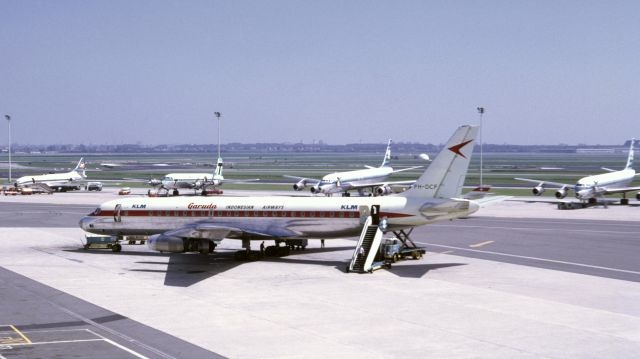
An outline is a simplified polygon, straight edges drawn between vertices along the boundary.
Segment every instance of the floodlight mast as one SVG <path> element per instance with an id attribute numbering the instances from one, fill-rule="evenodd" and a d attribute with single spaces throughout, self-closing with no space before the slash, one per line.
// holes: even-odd
<path id="1" fill-rule="evenodd" d="M 8 122 L 8 129 L 9 143 L 8 147 L 9 165 L 9 184 L 13 183 L 12 182 L 12 151 L 11 147 L 12 143 L 11 132 L 11 116 L 9 115 L 5 115 L 5 117 Z"/>
<path id="2" fill-rule="evenodd" d="M 483 180 L 483 142 L 482 138 L 483 128 L 483 115 L 485 111 L 485 107 L 477 107 L 477 110 L 479 114 L 480 126 L 479 132 L 480 150 L 480 189 L 484 191 Z"/>
<path id="3" fill-rule="evenodd" d="M 218 159 L 222 158 L 221 157 L 221 142 L 220 121 L 221 113 L 219 112 L 214 112 L 215 117 L 217 117 L 218 121 Z"/>

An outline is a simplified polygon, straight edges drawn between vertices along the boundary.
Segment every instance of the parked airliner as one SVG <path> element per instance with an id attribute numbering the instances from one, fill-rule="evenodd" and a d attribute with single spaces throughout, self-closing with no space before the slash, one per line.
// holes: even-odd
<path id="1" fill-rule="evenodd" d="M 464 125 L 458 128 L 432 163 L 411 187 L 403 193 L 380 197 L 295 197 L 273 196 L 245 197 L 214 197 L 126 198 L 114 200 L 104 203 L 91 213 L 80 220 L 79 226 L 87 232 L 108 235 L 149 235 L 148 246 L 154 250 L 168 252 L 180 252 L 197 251 L 204 254 L 212 252 L 216 245 L 225 238 L 241 240 L 248 254 L 252 240 L 276 240 L 310 238 L 337 238 L 356 235 L 361 231 L 372 206 L 379 205 L 382 231 L 401 231 L 436 222 L 468 216 L 478 210 L 481 202 L 461 198 L 461 193 L 478 130 L 477 126 Z"/>
<path id="2" fill-rule="evenodd" d="M 293 189 L 297 191 L 302 191 L 306 186 L 310 186 L 311 193 L 321 193 L 329 196 L 333 194 L 342 192 L 343 196 L 350 196 L 349 190 L 358 190 L 362 196 L 364 189 L 371 189 L 374 194 L 379 195 L 389 194 L 393 192 L 393 187 L 400 186 L 407 188 L 416 181 L 385 181 L 390 174 L 411 170 L 422 167 L 418 166 L 396 170 L 393 169 L 390 164 L 391 156 L 391 146 L 392 140 L 389 140 L 383 161 L 379 167 L 365 166 L 368 169 L 342 172 L 337 172 L 326 175 L 321 179 L 307 178 L 287 175 L 283 176 L 299 181 L 293 185 Z M 421 158 L 429 160 L 427 155 L 421 155 Z"/>
<path id="3" fill-rule="evenodd" d="M 85 173 L 85 164 L 83 158 L 81 158 L 75 168 L 69 172 L 63 173 L 46 174 L 33 176 L 23 176 L 17 179 L 15 183 L 15 187 L 40 188 L 45 191 L 56 191 L 79 190 L 87 176 Z"/>
<path id="4" fill-rule="evenodd" d="M 632 138 L 625 168 L 621 170 L 615 170 L 603 167 L 602 169 L 608 171 L 608 173 L 584 177 L 578 180 L 575 185 L 541 180 L 521 178 L 514 178 L 518 180 L 537 184 L 532 190 L 533 194 L 537 196 L 541 195 L 545 190 L 545 186 L 559 187 L 555 194 L 556 198 L 560 199 L 565 198 L 570 190 L 573 190 L 577 199 L 591 203 L 595 203 L 598 197 L 611 194 L 622 193 L 621 204 L 629 204 L 625 193 L 633 191 L 640 191 L 640 186 L 630 187 L 629 185 L 637 175 L 633 168 L 634 156 L 634 145 L 635 139 Z M 636 198 L 640 201 L 640 193 L 636 193 Z"/>
<path id="5" fill-rule="evenodd" d="M 218 157 L 216 168 L 214 173 L 170 173 L 160 180 L 154 179 L 150 180 L 148 183 L 155 187 L 159 186 L 162 190 L 171 191 L 173 195 L 179 195 L 179 189 L 191 189 L 195 191 L 200 190 L 202 195 L 206 195 L 208 189 L 218 187 L 224 183 L 233 183 L 237 184 L 258 181 L 258 179 L 237 180 L 233 179 L 225 179 L 222 174 L 223 170 L 223 161 L 221 157 Z"/>

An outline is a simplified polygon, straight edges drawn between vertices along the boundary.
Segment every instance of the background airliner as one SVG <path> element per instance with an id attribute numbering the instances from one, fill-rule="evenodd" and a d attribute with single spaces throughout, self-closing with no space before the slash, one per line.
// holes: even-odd
<path id="1" fill-rule="evenodd" d="M 150 180 L 148 183 L 155 187 L 159 186 L 160 188 L 168 191 L 172 191 L 172 195 L 179 195 L 179 189 L 191 189 L 195 191 L 200 190 L 202 195 L 206 195 L 208 189 L 217 187 L 225 183 L 233 183 L 237 184 L 258 181 L 258 179 L 235 180 L 225 179 L 222 174 L 223 170 L 223 161 L 221 157 L 218 157 L 216 168 L 214 173 L 170 173 L 160 180 L 154 179 Z"/>
<path id="2" fill-rule="evenodd" d="M 342 172 L 337 172 L 326 175 L 321 179 L 308 178 L 286 175 L 284 177 L 299 180 L 293 185 L 293 189 L 297 191 L 302 191 L 306 186 L 310 186 L 311 193 L 321 193 L 327 195 L 343 192 L 343 196 L 350 196 L 349 190 L 358 190 L 362 196 L 364 189 L 370 189 L 375 195 L 383 195 L 392 193 L 395 186 L 408 187 L 416 181 L 386 181 L 387 177 L 394 173 L 406 171 L 422 167 L 418 166 L 396 170 L 393 169 L 390 164 L 391 156 L 391 145 L 392 141 L 390 138 L 382 163 L 379 167 L 365 166 L 368 169 Z M 428 156 L 421 154 L 421 158 L 428 160 Z"/>
<path id="3" fill-rule="evenodd" d="M 83 182 L 86 178 L 85 169 L 85 164 L 83 158 L 81 158 L 75 168 L 69 172 L 63 173 L 48 174 L 32 176 L 23 176 L 17 179 L 15 183 L 15 187 L 32 188 L 39 188 L 47 192 L 56 191 L 79 190 L 83 184 Z"/>
<path id="4" fill-rule="evenodd" d="M 598 197 L 611 194 L 622 193 L 621 204 L 629 204 L 625 193 L 633 191 L 640 191 L 640 186 L 630 187 L 629 185 L 637 175 L 633 168 L 634 154 L 634 145 L 635 139 L 632 139 L 625 168 L 622 170 L 615 170 L 607 168 L 601 168 L 609 172 L 607 173 L 580 178 L 575 185 L 541 180 L 521 178 L 514 178 L 517 180 L 529 182 L 537 184 L 532 190 L 533 194 L 537 196 L 541 195 L 545 190 L 545 186 L 559 187 L 555 194 L 556 198 L 561 199 L 567 196 L 570 190 L 574 191 L 576 198 L 591 203 L 595 203 Z M 635 196 L 640 201 L 640 192 Z"/>
<path id="5" fill-rule="evenodd" d="M 379 197 L 294 197 L 272 196 L 246 197 L 218 197 L 124 198 L 106 202 L 80 221 L 79 226 L 86 231 L 98 234 L 119 235 L 149 235 L 148 246 L 154 250 L 172 252 L 198 251 L 204 254 L 212 252 L 216 245 L 225 238 L 242 240 L 244 248 L 249 252 L 252 240 L 275 240 L 309 238 L 337 238 L 356 235 L 361 231 L 370 210 L 375 205 L 379 206 L 379 215 L 385 225 L 380 227 L 384 232 L 409 230 L 415 227 L 439 221 L 465 217 L 479 209 L 479 202 L 461 198 L 461 192 L 479 127 L 466 125 L 459 127 L 433 162 L 418 179 L 412 187 L 403 193 Z"/>

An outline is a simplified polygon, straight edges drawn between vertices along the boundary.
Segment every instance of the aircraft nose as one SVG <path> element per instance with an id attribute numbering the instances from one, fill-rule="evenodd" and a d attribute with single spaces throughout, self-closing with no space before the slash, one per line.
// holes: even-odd
<path id="1" fill-rule="evenodd" d="M 90 217 L 83 217 L 79 222 L 79 227 L 86 231 L 90 231 L 89 232 L 93 229 L 93 225 L 94 219 Z"/>

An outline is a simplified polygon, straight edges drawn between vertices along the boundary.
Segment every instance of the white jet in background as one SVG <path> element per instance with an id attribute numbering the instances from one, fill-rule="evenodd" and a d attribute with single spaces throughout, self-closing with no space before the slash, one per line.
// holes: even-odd
<path id="1" fill-rule="evenodd" d="M 559 187 L 555 194 L 556 198 L 561 199 L 565 198 L 570 190 L 573 190 L 577 199 L 591 203 L 596 203 L 598 197 L 611 194 L 622 193 L 623 197 L 619 203 L 626 205 L 629 203 L 626 197 L 626 192 L 636 191 L 640 191 L 640 186 L 632 187 L 629 186 L 637 174 L 633 168 L 634 154 L 634 145 L 635 139 L 632 139 L 625 168 L 621 170 L 615 170 L 602 167 L 607 173 L 584 177 L 578 180 L 578 182 L 574 185 L 563 183 L 522 178 L 514 178 L 518 180 L 537 184 L 532 190 L 534 195 L 539 196 L 544 192 L 546 186 Z M 640 192 L 636 194 L 636 198 L 640 201 Z"/>
<path id="2" fill-rule="evenodd" d="M 65 173 L 59 173 L 31 176 L 29 175 L 18 178 L 15 183 L 15 187 L 24 188 L 39 189 L 46 192 L 58 191 L 79 190 L 83 186 L 83 182 L 87 177 L 85 173 L 85 164 L 83 158 L 81 158 L 74 169 Z"/>
<path id="3" fill-rule="evenodd" d="M 321 179 L 317 179 L 286 175 L 284 177 L 299 180 L 293 185 L 293 189 L 297 191 L 302 191 L 306 186 L 310 186 L 311 193 L 316 194 L 324 194 L 329 196 L 335 193 L 342 193 L 343 196 L 350 196 L 349 190 L 358 190 L 362 196 L 364 189 L 369 189 L 376 195 L 385 195 L 393 192 L 394 187 L 402 187 L 406 188 L 415 183 L 415 180 L 403 181 L 388 181 L 386 180 L 391 174 L 420 168 L 423 166 L 417 166 L 396 170 L 393 169 L 390 164 L 391 156 L 391 145 L 392 141 L 390 138 L 382 164 L 378 167 L 364 166 L 368 169 L 342 172 L 337 172 L 326 175 Z M 421 154 L 420 158 L 429 160 L 429 157 L 425 154 Z"/>
<path id="4" fill-rule="evenodd" d="M 223 175 L 223 161 L 221 157 L 218 157 L 216 168 L 214 173 L 170 173 L 160 180 L 153 179 L 148 182 L 151 185 L 167 191 L 172 191 L 172 195 L 179 195 L 179 189 L 190 189 L 196 191 L 200 190 L 202 195 L 207 195 L 207 190 L 218 187 L 225 183 L 244 184 L 257 181 L 260 179 L 248 179 L 244 180 L 230 179 L 225 179 Z"/>

